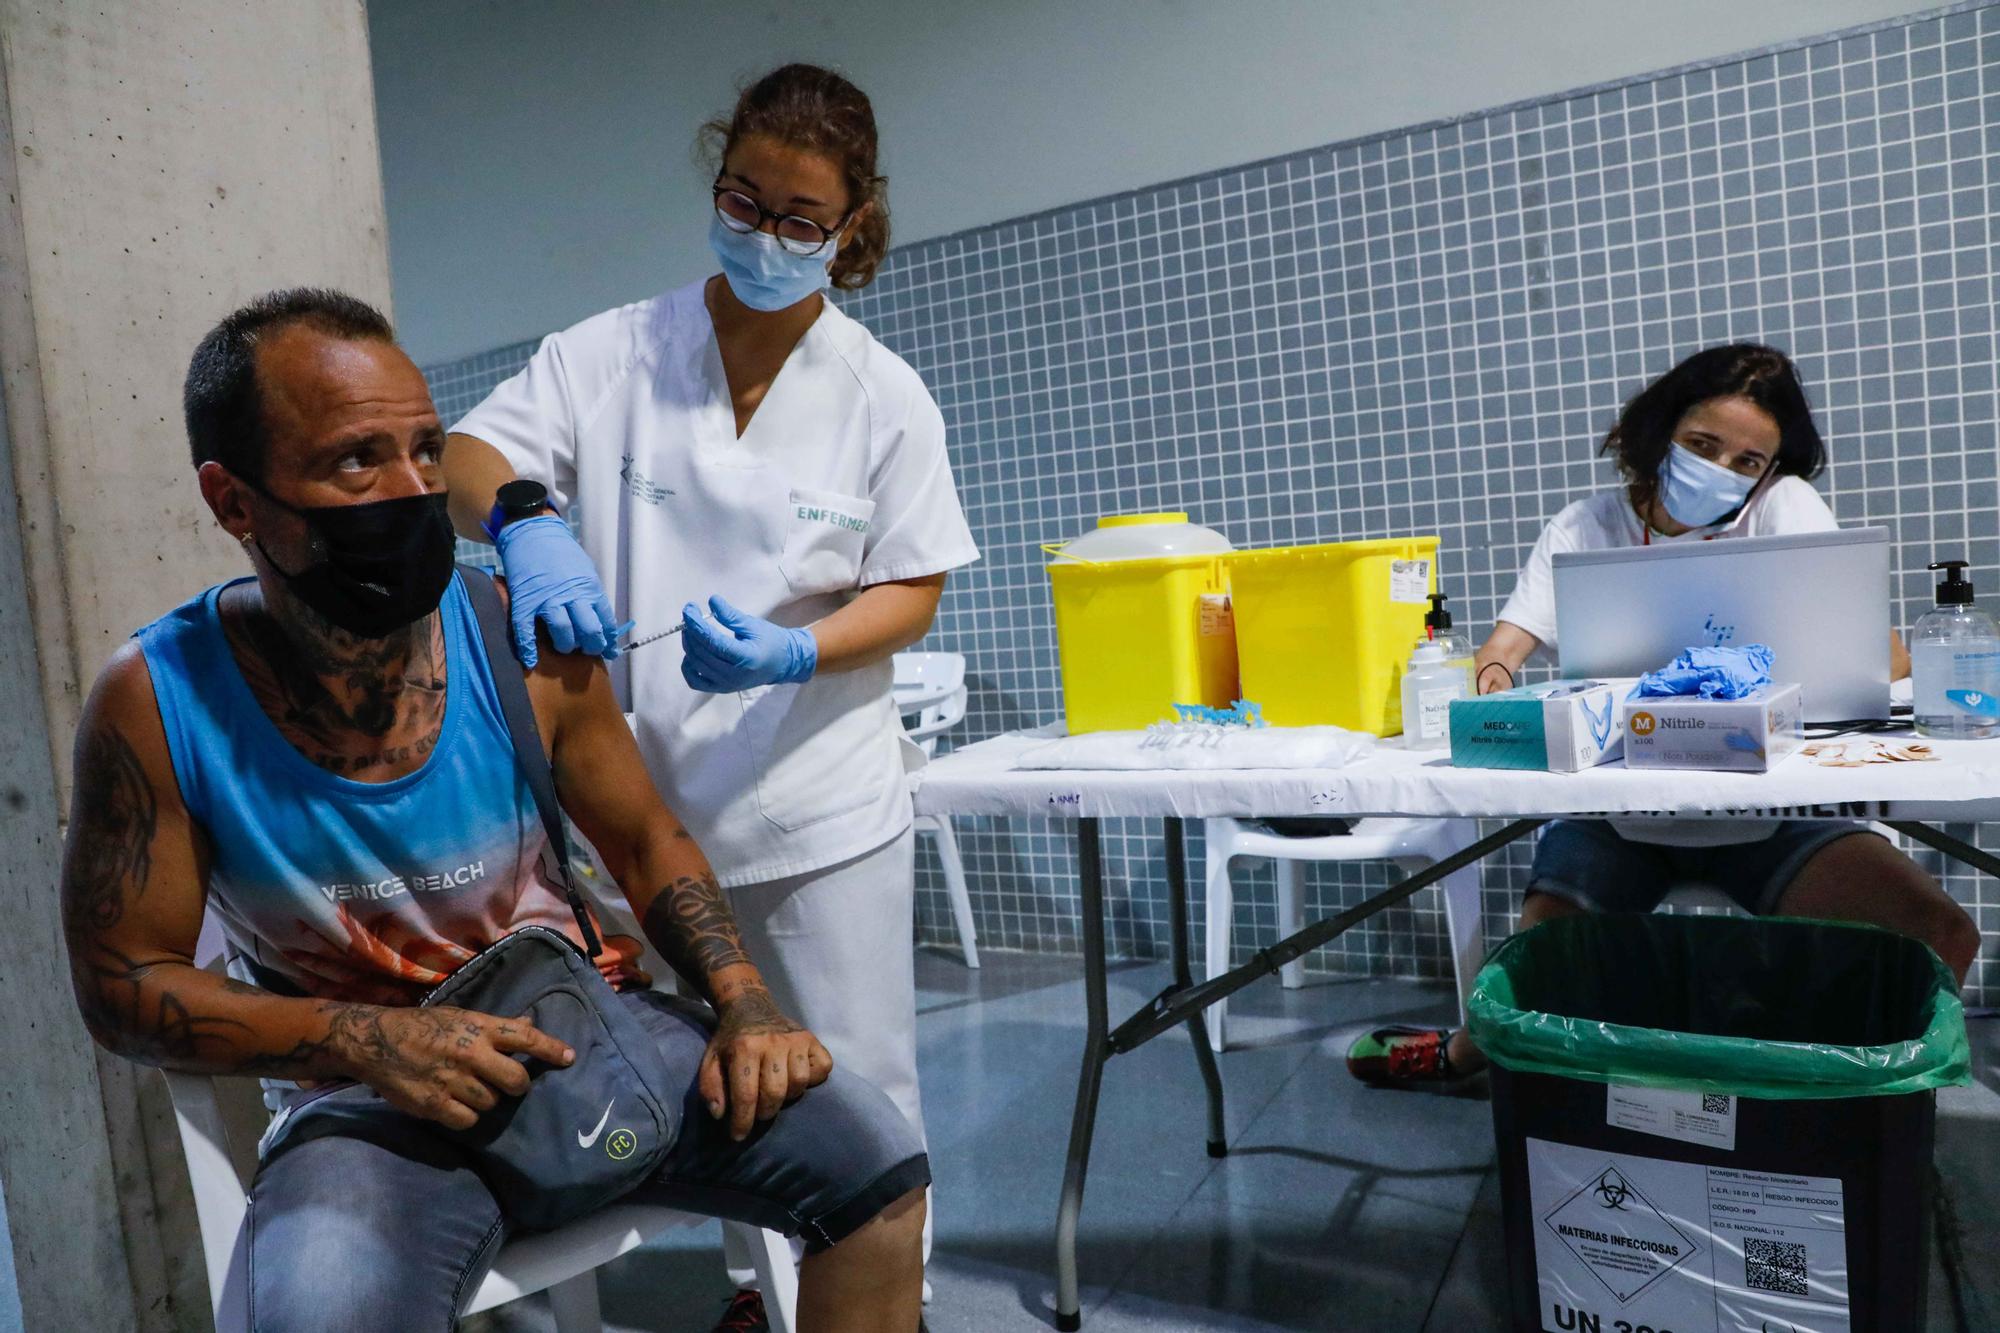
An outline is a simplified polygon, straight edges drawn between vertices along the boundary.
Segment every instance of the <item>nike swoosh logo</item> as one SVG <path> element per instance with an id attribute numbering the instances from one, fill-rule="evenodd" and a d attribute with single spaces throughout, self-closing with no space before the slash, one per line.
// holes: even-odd
<path id="1" fill-rule="evenodd" d="M 613 1102 L 608 1102 L 604 1112 L 596 1126 L 586 1137 L 580 1130 L 577 1136 L 579 1147 L 585 1149 L 592 1147 L 599 1137 L 606 1126 Z"/>

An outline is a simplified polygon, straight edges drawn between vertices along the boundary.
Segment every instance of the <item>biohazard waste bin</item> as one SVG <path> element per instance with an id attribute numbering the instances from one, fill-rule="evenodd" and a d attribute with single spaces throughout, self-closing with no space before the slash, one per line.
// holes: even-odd
<path id="1" fill-rule="evenodd" d="M 1468 1003 L 1471 1033 L 1493 1063 L 1493 1099 L 1509 1277 L 1509 1328 L 1526 1333 L 1903 1333 L 1924 1328 L 1936 1087 L 1967 1082 L 1970 1059 L 1954 978 L 1923 944 L 1875 928 L 1795 920 L 1611 914 L 1558 919 L 1507 941 L 1480 973 Z"/>

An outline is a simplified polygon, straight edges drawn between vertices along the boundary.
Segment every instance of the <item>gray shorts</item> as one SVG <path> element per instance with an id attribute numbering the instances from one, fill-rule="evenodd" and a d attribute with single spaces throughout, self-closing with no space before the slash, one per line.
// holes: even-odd
<path id="1" fill-rule="evenodd" d="M 1855 835 L 1876 836 L 1867 825 L 1849 821 L 1789 820 L 1768 836 L 1752 842 L 1700 847 L 1661 845 L 1628 839 L 1603 820 L 1555 820 L 1543 831 L 1535 853 L 1528 891 L 1548 893 L 1598 912 L 1650 912 L 1677 886 L 1699 884 L 1718 889 L 1752 915 L 1772 915 L 1781 896 L 1812 856 L 1836 840 Z"/>
<path id="2" fill-rule="evenodd" d="M 284 1330 L 450 1329 L 508 1233 L 509 1223 L 453 1138 L 414 1116 L 391 1132 L 319 1137 L 276 1151 L 258 1169 L 246 1218 L 252 1329 Z M 620 1201 L 653 1204 L 741 1221 L 805 1239 L 809 1253 L 837 1243 L 905 1194 L 930 1183 L 930 1171 L 920 1137 L 886 1096 L 861 1078 L 841 1069 L 737 1144 L 709 1113 L 695 1082 L 713 1020 L 705 1006 L 654 991 L 630 991 L 619 997 L 656 1037 L 685 1088 L 682 1132 L 659 1171 Z"/>

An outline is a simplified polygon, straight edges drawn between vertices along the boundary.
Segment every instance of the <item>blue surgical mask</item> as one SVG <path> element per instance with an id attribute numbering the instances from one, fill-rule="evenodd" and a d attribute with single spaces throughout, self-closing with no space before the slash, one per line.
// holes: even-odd
<path id="1" fill-rule="evenodd" d="M 1668 514 L 1678 522 L 1692 528 L 1705 527 L 1717 523 L 1742 507 L 1755 487 L 1756 479 L 1739 474 L 1706 459 L 1675 441 L 1671 446 L 1663 470 L 1662 502 Z"/>
<path id="2" fill-rule="evenodd" d="M 759 311 L 775 311 L 792 306 L 830 285 L 830 266 L 837 251 L 838 240 L 829 243 L 821 252 L 802 256 L 787 252 L 773 235 L 760 230 L 738 233 L 725 226 L 718 215 L 711 221 L 710 244 L 733 293 L 744 305 Z"/>

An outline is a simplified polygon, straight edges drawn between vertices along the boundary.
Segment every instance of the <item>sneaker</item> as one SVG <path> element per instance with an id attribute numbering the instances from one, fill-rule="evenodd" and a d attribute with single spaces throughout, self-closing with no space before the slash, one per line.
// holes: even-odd
<path id="1" fill-rule="evenodd" d="M 759 1291 L 751 1289 L 739 1289 L 718 1321 L 713 1327 L 712 1333 L 769 1333 L 771 1326 Z"/>
<path id="2" fill-rule="evenodd" d="M 1363 1082 L 1384 1086 L 1409 1086 L 1421 1084 L 1448 1084 L 1467 1077 L 1471 1071 L 1460 1071 L 1452 1065 L 1448 1053 L 1452 1030 L 1391 1024 L 1359 1036 L 1345 1055 L 1349 1074 Z"/>

